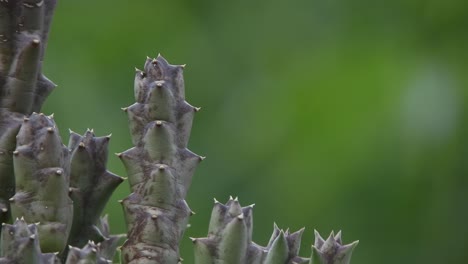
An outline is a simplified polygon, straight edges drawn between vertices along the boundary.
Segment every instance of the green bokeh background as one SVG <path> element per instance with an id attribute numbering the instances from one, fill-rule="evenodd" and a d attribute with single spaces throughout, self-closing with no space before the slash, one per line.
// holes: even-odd
<path id="1" fill-rule="evenodd" d="M 174 64 L 187 64 L 185 72 L 187 100 L 193 105 L 203 107 L 195 119 L 190 145 L 193 152 L 208 156 L 196 172 L 187 201 L 196 213 L 182 243 L 182 256 L 186 263 L 193 263 L 191 244 L 187 236 L 205 236 L 214 196 L 224 202 L 230 195 L 239 196 L 242 204 L 256 203 L 254 214 L 254 241 L 266 245 L 275 221 L 280 227 L 295 230 L 306 226 L 301 253 L 309 257 L 314 228 L 327 235 L 331 230 L 343 230 L 345 243 L 359 238 L 360 243 L 354 254 L 353 264 L 436 263 L 465 263 L 468 258 L 468 32 L 468 1 L 388 1 L 248 0 L 228 1 L 96 0 L 62 1 L 58 4 L 45 61 L 45 74 L 59 85 L 47 101 L 43 111 L 54 113 L 64 141 L 68 140 L 67 128 L 82 133 L 89 127 L 99 135 L 113 134 L 109 151 L 120 152 L 131 147 L 126 115 L 119 109 L 133 103 L 134 65 L 141 68 L 147 55 L 154 57 L 159 52 Z M 129 194 L 128 183 L 124 183 L 113 196 L 107 209 L 114 232 L 124 232 L 124 221 L 118 200 Z M 125 170 L 116 156 L 109 156 L 109 169 L 125 177 Z"/>

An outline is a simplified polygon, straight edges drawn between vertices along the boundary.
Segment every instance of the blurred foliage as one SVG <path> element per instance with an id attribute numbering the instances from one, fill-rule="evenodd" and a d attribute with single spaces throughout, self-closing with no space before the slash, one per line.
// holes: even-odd
<path id="1" fill-rule="evenodd" d="M 188 102 L 202 108 L 194 123 L 190 147 L 194 152 L 208 157 L 197 170 L 187 201 L 195 213 L 186 236 L 205 236 L 214 197 L 224 202 L 230 195 L 239 196 L 243 204 L 256 203 L 254 214 L 254 241 L 266 245 L 275 221 L 282 228 L 296 229 L 306 226 L 301 253 L 309 257 L 314 228 L 324 233 L 342 228 L 345 242 L 357 239 L 361 241 L 353 256 L 353 263 L 367 264 L 422 263 L 464 263 L 468 257 L 468 73 L 468 1 L 390 1 L 242 0 L 236 1 L 84 0 L 80 1 L 59 1 L 45 62 L 45 74 L 59 85 L 48 100 L 44 109 L 46 113 L 54 112 L 64 141 L 68 140 L 67 128 L 82 133 L 90 126 L 99 135 L 113 133 L 110 151 L 119 152 L 131 147 L 126 116 L 119 108 L 133 104 L 133 66 L 141 67 L 147 55 L 154 57 L 159 52 L 174 64 L 188 63 L 185 72 Z M 128 184 L 123 183 L 107 208 L 113 232 L 124 232 L 124 222 L 118 200 L 129 194 Z M 191 241 L 184 239 L 181 252 L 186 263 L 193 263 Z M 109 168 L 119 175 L 126 175 L 117 157 L 109 156 Z"/>

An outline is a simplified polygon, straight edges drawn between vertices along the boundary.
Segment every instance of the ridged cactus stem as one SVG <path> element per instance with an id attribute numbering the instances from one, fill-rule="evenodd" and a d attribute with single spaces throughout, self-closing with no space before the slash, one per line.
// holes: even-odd
<path id="1" fill-rule="evenodd" d="M 315 242 L 312 248 L 312 254 L 310 264 L 350 264 L 351 258 L 354 248 L 358 245 L 359 241 L 355 241 L 347 245 L 343 245 L 340 231 L 335 235 L 333 231 L 325 241 L 317 231 L 315 232 Z"/>
<path id="2" fill-rule="evenodd" d="M 0 1 L 0 183 L 0 222 L 11 222 L 9 199 L 14 195 L 15 182 L 13 168 L 13 152 L 16 146 L 16 136 L 25 116 L 29 116 L 34 111 L 39 112 L 44 101 L 49 94 L 56 86 L 42 74 L 42 61 L 54 8 L 57 0 L 32 0 L 14 1 Z"/>
<path id="3" fill-rule="evenodd" d="M 213 209 L 209 226 L 208 236 L 203 238 L 191 238 L 194 245 L 195 264 L 305 264 L 309 262 L 309 259 L 298 256 L 299 252 L 302 234 L 304 229 L 291 233 L 287 230 L 280 230 L 275 223 L 273 233 L 267 246 L 263 247 L 258 245 L 252 241 L 253 221 L 253 205 L 242 208 L 237 198 L 233 199 L 232 196 L 226 204 L 222 204 L 215 199 L 215 203 Z"/>
<path id="4" fill-rule="evenodd" d="M 99 243 L 107 239 L 105 231 L 99 228 L 100 216 L 104 208 L 113 192 L 124 179 L 110 172 L 106 169 L 106 165 L 108 156 L 108 146 L 111 136 L 96 137 L 93 130 L 88 129 L 83 136 L 82 136 L 70 130 L 69 150 L 71 154 L 70 185 L 69 194 L 73 201 L 74 205 L 73 222 L 68 244 L 74 247 L 84 247 L 89 240 Z M 66 252 L 64 252 L 62 257 L 66 257 Z"/>
<path id="5" fill-rule="evenodd" d="M 122 201 L 128 232 L 127 239 L 122 248 L 122 263 L 154 263 L 175 264 L 180 261 L 178 245 L 186 228 L 189 218 L 192 213 L 185 200 L 195 168 L 203 158 L 193 153 L 187 149 L 194 114 L 199 109 L 192 106 L 185 101 L 185 96 L 183 74 L 183 66 L 170 65 L 160 54 L 156 59 L 147 59 L 143 70 L 136 70 L 134 90 L 136 103 L 127 108 L 122 109 L 128 114 L 132 140 L 134 147 L 118 155 L 123 162 L 127 172 L 132 194 Z"/>
<path id="6" fill-rule="evenodd" d="M 32 114 L 29 118 L 25 118 L 17 137 L 17 146 L 14 153 L 15 194 L 10 200 L 12 217 L 24 217 L 28 222 L 39 223 L 37 227 L 41 240 L 41 249 L 45 252 L 54 252 L 61 251 L 65 248 L 73 217 L 73 204 L 68 194 L 70 181 L 69 150 L 62 143 L 58 130 L 52 117 L 41 114 Z"/>

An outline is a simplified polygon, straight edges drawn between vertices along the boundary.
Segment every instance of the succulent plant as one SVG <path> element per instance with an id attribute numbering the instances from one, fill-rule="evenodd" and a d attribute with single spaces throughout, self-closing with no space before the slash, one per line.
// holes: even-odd
<path id="1" fill-rule="evenodd" d="M 29 115 L 33 112 L 39 112 L 44 101 L 48 95 L 56 86 L 42 74 L 42 63 L 43 55 L 48 36 L 49 28 L 56 0 L 25 0 L 21 1 L 0 1 L 0 183 L 0 222 L 11 222 L 9 200 L 14 194 L 15 185 L 12 154 L 16 146 L 16 136 L 25 116 Z"/>
<path id="2" fill-rule="evenodd" d="M 13 153 L 14 159 L 15 193 L 13 197 L 9 199 L 12 217 L 24 217 L 27 222 L 39 222 L 37 227 L 41 240 L 41 249 L 45 252 L 52 252 L 61 251 L 65 248 L 73 217 L 73 207 L 72 202 L 68 195 L 69 183 L 69 150 L 63 145 L 52 117 L 34 113 L 29 118 L 25 118 L 17 137 L 17 147 Z"/>
<path id="3" fill-rule="evenodd" d="M 233 199 L 232 196 L 225 205 L 216 200 L 213 209 L 209 226 L 208 236 L 204 238 L 191 238 L 194 245 L 195 259 L 195 264 L 267 264 L 295 264 L 308 263 L 309 259 L 298 256 L 303 229 L 293 233 L 279 229 L 275 223 L 273 233 L 267 246 L 263 247 L 258 245 L 252 241 L 253 217 L 253 205 L 242 208 L 237 198 Z"/>
<path id="4" fill-rule="evenodd" d="M 123 180 L 122 178 L 106 170 L 106 166 L 108 154 L 108 144 L 110 140 L 110 136 L 100 137 L 96 137 L 93 131 L 88 129 L 83 136 L 71 131 L 70 132 L 69 149 L 71 153 L 70 194 L 74 204 L 73 223 L 70 236 L 67 244 L 77 247 L 83 247 L 90 239 L 96 243 L 104 241 L 105 235 L 101 229 L 97 226 L 100 216 L 112 193 Z M 100 220 L 100 224 L 108 229 L 107 220 Z"/>
<path id="5" fill-rule="evenodd" d="M 188 223 L 189 217 L 192 213 L 185 200 L 186 195 L 195 169 L 203 157 L 193 153 L 187 148 L 193 117 L 198 108 L 192 106 L 185 101 L 184 83 L 182 73 L 184 66 L 177 66 L 171 65 L 160 55 L 155 59 L 147 58 L 144 69 L 136 71 L 134 90 L 136 103 L 124 109 L 128 116 L 132 140 L 134 147 L 118 155 L 123 162 L 127 172 L 132 194 L 122 201 L 128 232 L 127 239 L 122 248 L 122 257 L 123 263 L 176 263 L 180 260 L 178 245 Z"/>
<path id="6" fill-rule="evenodd" d="M 13 225 L 2 223 L 2 234 L 0 240 L 2 241 L 0 249 L 0 263 L 5 264 L 11 264 L 15 263 L 20 264 L 51 264 L 60 263 L 58 256 L 58 253 L 50 253 L 42 254 L 39 242 L 39 238 L 37 224 L 27 224 L 23 218 L 21 219 L 17 219 Z"/>
<path id="7" fill-rule="evenodd" d="M 311 259 L 310 264 L 349 264 L 351 259 L 352 253 L 355 247 L 358 245 L 359 241 L 356 241 L 346 245 L 343 245 L 340 231 L 335 235 L 333 230 L 327 239 L 325 240 L 321 237 L 319 233 L 315 230 L 315 242 L 312 248 L 312 255 Z"/>
<path id="8" fill-rule="evenodd" d="M 134 85 L 135 104 L 123 109 L 128 115 L 131 138 L 134 147 L 118 154 L 126 169 L 132 193 L 122 201 L 128 235 L 110 235 L 107 216 L 100 216 L 112 193 L 124 179 L 106 169 L 110 136 L 98 137 L 89 128 L 83 136 L 71 131 L 68 148 L 63 144 L 52 115 L 47 116 L 40 112 L 42 104 L 55 85 L 42 74 L 42 57 L 56 0 L 0 0 L 0 220 L 2 224 L 0 236 L 0 263 L 70 264 L 81 263 L 110 263 L 122 239 L 127 238 L 121 249 L 121 263 L 154 263 L 175 264 L 181 262 L 179 243 L 184 234 L 192 212 L 185 200 L 195 169 L 204 158 L 192 152 L 187 148 L 194 115 L 199 109 L 186 102 L 183 74 L 184 65 L 170 65 L 160 54 L 156 59 L 147 58 L 143 70 L 136 70 Z M 317 232 L 311 258 L 299 257 L 299 251 L 303 229 L 293 233 L 279 229 L 275 224 L 270 241 L 265 247 L 252 242 L 253 206 L 241 207 L 238 200 L 231 197 L 225 205 L 215 200 L 207 238 L 194 238 L 195 264 L 349 264 L 352 252 L 358 242 L 342 245 L 341 232 L 336 235 L 332 233 L 325 241 Z"/>

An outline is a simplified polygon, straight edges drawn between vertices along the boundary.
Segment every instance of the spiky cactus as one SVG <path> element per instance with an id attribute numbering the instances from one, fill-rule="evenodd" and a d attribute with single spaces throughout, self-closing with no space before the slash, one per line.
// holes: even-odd
<path id="1" fill-rule="evenodd" d="M 231 197 L 225 205 L 216 200 L 213 209 L 209 226 L 208 236 L 204 238 L 191 238 L 194 244 L 195 260 L 195 264 L 301 264 L 308 263 L 309 259 L 298 256 L 300 247 L 302 233 L 304 229 L 291 233 L 279 229 L 275 223 L 273 233 L 267 246 L 263 247 L 258 245 L 252 241 L 253 221 L 253 205 L 242 208 L 238 200 Z"/>
<path id="2" fill-rule="evenodd" d="M 24 117 L 29 115 L 34 111 L 39 112 L 44 101 L 55 85 L 42 74 L 42 62 L 44 50 L 47 40 L 49 28 L 56 0 L 25 0 L 21 1 L 0 1 L 0 183 L 0 222 L 11 222 L 11 215 L 9 209 L 9 199 L 13 196 L 15 185 L 12 154 L 16 146 L 16 137 Z"/>
<path id="3" fill-rule="evenodd" d="M 204 158 L 191 152 L 187 148 L 193 117 L 198 109 L 185 102 L 184 82 L 182 73 L 184 66 L 177 66 L 171 65 L 160 55 L 155 59 L 147 59 L 143 71 L 136 70 L 134 90 L 136 103 L 124 109 L 128 114 L 130 130 L 134 147 L 118 155 L 123 162 L 127 172 L 132 194 L 122 201 L 128 232 L 127 239 L 122 248 L 122 263 L 162 263 L 167 264 L 178 263 L 180 258 L 178 246 L 192 212 L 184 200 L 191 182 L 192 175 L 197 165 Z"/>
<path id="4" fill-rule="evenodd" d="M 315 231 L 315 242 L 312 248 L 312 255 L 311 259 L 310 264 L 349 264 L 351 259 L 352 253 L 354 249 L 360 241 L 356 241 L 346 245 L 343 245 L 341 235 L 341 230 L 335 235 L 333 231 L 325 241 L 316 230 Z"/>
<path id="5" fill-rule="evenodd" d="M 69 148 L 71 153 L 71 168 L 70 195 L 74 203 L 73 224 L 68 244 L 77 247 L 82 247 L 90 240 L 96 242 L 101 242 L 107 237 L 102 233 L 109 230 L 100 230 L 98 226 L 100 216 L 112 193 L 123 180 L 122 178 L 108 171 L 106 168 L 108 153 L 108 144 L 110 140 L 110 136 L 100 137 L 96 137 L 93 131 L 88 129 L 83 136 L 71 131 L 70 132 Z M 102 220 L 99 223 L 108 229 L 107 222 Z"/>
<path id="6" fill-rule="evenodd" d="M 23 218 L 21 219 L 16 219 L 14 225 L 2 223 L 2 234 L 0 240 L 2 241 L 0 249 L 0 264 L 51 264 L 60 263 L 57 253 L 50 253 L 42 254 L 39 242 L 39 238 L 37 224 L 27 224 Z"/>
<path id="7" fill-rule="evenodd" d="M 15 195 L 10 199 L 12 215 L 14 217 L 23 217 L 29 222 L 39 222 L 38 231 L 41 238 L 41 249 L 46 252 L 62 251 L 65 247 L 71 226 L 73 214 L 73 207 L 72 202 L 68 195 L 69 183 L 69 150 L 63 145 L 52 117 L 34 113 L 29 118 L 25 118 L 17 137 L 17 147 L 14 153 Z"/>

